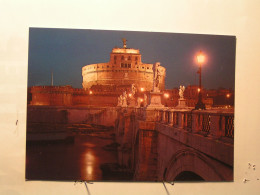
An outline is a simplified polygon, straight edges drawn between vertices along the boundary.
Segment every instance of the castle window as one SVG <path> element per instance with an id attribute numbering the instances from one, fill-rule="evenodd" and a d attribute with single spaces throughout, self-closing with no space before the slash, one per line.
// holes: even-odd
<path id="1" fill-rule="evenodd" d="M 107 68 L 109 68 L 109 65 L 107 65 Z"/>
<path id="2" fill-rule="evenodd" d="M 121 60 L 124 60 L 124 56 L 121 56 Z"/>
<path id="3" fill-rule="evenodd" d="M 137 65 L 137 62 L 134 63 Z"/>
<path id="4" fill-rule="evenodd" d="M 121 68 L 125 67 L 124 66 L 123 62 L 122 64 L 121 62 Z"/>
<path id="5" fill-rule="evenodd" d="M 141 68 L 144 69 L 144 67 Z"/>
<path id="6" fill-rule="evenodd" d="M 135 57 L 136 62 L 138 59 L 138 57 Z"/>
<path id="7" fill-rule="evenodd" d="M 114 56 L 114 60 L 116 60 L 116 56 Z"/>
<path id="8" fill-rule="evenodd" d="M 131 60 L 131 56 L 130 57 L 129 55 L 128 60 Z"/>
<path id="9" fill-rule="evenodd" d="M 149 69 L 149 67 L 146 68 Z"/>
<path id="10" fill-rule="evenodd" d="M 131 64 L 128 64 L 128 68 L 131 68 Z"/>

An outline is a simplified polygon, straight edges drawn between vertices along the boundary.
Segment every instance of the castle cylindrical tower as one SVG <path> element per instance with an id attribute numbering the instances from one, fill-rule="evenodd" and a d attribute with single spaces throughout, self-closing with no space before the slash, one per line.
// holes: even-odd
<path id="1" fill-rule="evenodd" d="M 152 90 L 153 84 L 153 64 L 142 63 L 141 59 L 141 55 L 138 49 L 128 48 L 126 46 L 125 39 L 123 48 L 113 48 L 110 57 L 110 61 L 106 63 L 100 63 L 87 65 L 82 68 L 83 81 L 82 85 L 84 89 L 88 89 L 94 85 L 117 85 L 115 86 L 124 85 L 129 85 L 134 84 L 138 88 L 144 88 L 146 92 Z M 164 67 L 160 66 L 161 76 L 159 82 L 159 89 L 164 91 L 165 85 L 165 74 L 166 72 Z"/>

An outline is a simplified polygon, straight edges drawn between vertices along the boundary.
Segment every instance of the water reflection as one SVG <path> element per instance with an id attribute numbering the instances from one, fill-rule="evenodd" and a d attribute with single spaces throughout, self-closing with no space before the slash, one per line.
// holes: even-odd
<path id="1" fill-rule="evenodd" d="M 102 147 L 106 145 L 111 144 L 114 140 L 107 139 L 103 139 L 98 137 L 86 135 L 76 135 L 75 138 L 74 144 L 67 144 L 63 143 L 49 144 L 27 145 L 26 162 L 26 178 L 30 180 L 93 180 L 102 180 L 102 172 L 99 166 L 104 163 L 113 163 L 117 162 L 117 153 L 114 151 L 105 151 Z"/>
<path id="2" fill-rule="evenodd" d="M 82 171 L 81 175 L 88 180 L 97 180 L 102 179 L 100 173 L 97 172 L 99 172 L 99 168 L 98 167 L 94 167 L 98 164 L 99 164 L 98 157 L 97 153 L 96 155 L 93 154 L 93 150 L 87 149 L 83 155 L 83 157 L 81 161 L 82 163 L 82 167 L 81 171 Z M 95 171 L 92 170 L 96 169 L 95 170 Z"/>

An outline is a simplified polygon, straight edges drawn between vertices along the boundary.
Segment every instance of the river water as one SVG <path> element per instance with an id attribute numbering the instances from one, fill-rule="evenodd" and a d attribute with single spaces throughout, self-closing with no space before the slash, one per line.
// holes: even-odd
<path id="1" fill-rule="evenodd" d="M 73 180 L 71 181 L 79 180 L 98 181 L 103 180 L 102 173 L 100 165 L 104 163 L 117 163 L 117 155 L 116 151 L 107 151 L 102 148 L 106 145 L 110 144 L 114 141 L 111 139 L 106 139 L 99 136 L 88 135 L 80 134 L 75 135 L 74 143 L 55 143 L 33 144 L 27 144 L 26 155 L 26 179 L 31 180 Z"/>

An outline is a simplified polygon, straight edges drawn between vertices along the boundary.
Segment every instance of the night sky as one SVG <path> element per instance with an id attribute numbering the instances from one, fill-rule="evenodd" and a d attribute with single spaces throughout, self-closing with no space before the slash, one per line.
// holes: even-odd
<path id="1" fill-rule="evenodd" d="M 76 88 L 82 88 L 82 78 L 81 71 L 83 66 L 88 64 L 108 62 L 110 58 L 110 53 L 115 46 L 119 47 L 123 47 L 121 38 L 127 38 L 127 48 L 132 48 L 139 49 L 142 56 L 142 63 L 151 63 L 160 62 L 166 69 L 166 89 L 178 87 L 181 85 L 198 85 L 198 73 L 197 75 L 198 66 L 195 56 L 201 50 L 206 56 L 206 61 L 202 68 L 202 85 L 208 89 L 229 88 L 234 89 L 235 79 L 235 52 L 236 38 L 232 36 L 206 35 L 171 33 L 144 32 L 124 31 L 85 30 L 64 29 L 30 28 L 29 35 L 29 56 L 28 79 L 28 86 L 51 85 L 51 72 L 53 72 L 54 78 L 54 85 L 71 85 Z"/>

